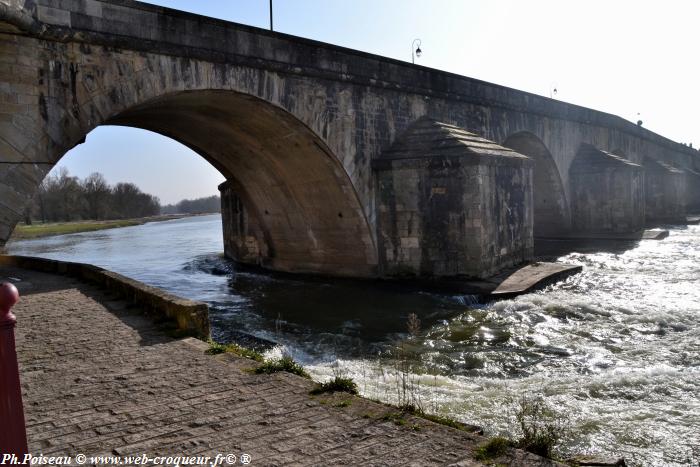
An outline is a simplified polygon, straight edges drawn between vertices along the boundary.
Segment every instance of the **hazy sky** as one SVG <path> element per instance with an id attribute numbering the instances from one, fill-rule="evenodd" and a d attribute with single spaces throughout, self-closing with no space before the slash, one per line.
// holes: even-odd
<path id="1" fill-rule="evenodd" d="M 693 0 L 646 1 L 642 0 L 532 1 L 514 0 L 274 0 L 274 26 L 278 31 L 411 62 L 411 40 L 421 38 L 423 54 L 416 63 L 548 96 L 555 86 L 557 99 L 616 114 L 632 121 L 643 119 L 645 127 L 679 142 L 700 144 L 700 132 L 695 112 L 700 109 L 700 76 L 697 52 L 700 41 L 700 2 Z M 216 187 L 223 179 L 219 173 L 198 156 L 172 140 L 142 130 L 114 127 L 101 127 L 88 135 L 87 142 L 73 150 L 59 162 L 74 174 L 83 177 L 94 171 L 101 171 L 111 183 L 131 180 L 166 203 L 218 193 Z M 269 28 L 268 0 L 153 0 L 152 3 L 260 27 Z"/>

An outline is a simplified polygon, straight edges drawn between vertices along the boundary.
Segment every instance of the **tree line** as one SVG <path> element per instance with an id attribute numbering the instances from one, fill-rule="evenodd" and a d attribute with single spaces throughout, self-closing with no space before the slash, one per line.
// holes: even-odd
<path id="1" fill-rule="evenodd" d="M 162 214 L 194 214 L 220 212 L 221 210 L 220 196 L 214 195 L 213 196 L 189 200 L 188 198 L 177 203 L 164 206 L 160 209 Z"/>
<path id="2" fill-rule="evenodd" d="M 33 219 L 45 222 L 66 222 L 82 220 L 110 220 L 153 216 L 163 213 L 185 213 L 216 212 L 220 211 L 219 197 L 215 196 L 194 200 L 184 200 L 174 205 L 161 206 L 158 197 L 142 192 L 135 184 L 122 182 L 113 186 L 109 184 L 101 173 L 96 172 L 83 179 L 70 175 L 66 168 L 62 168 L 57 172 L 51 174 L 45 178 L 32 202 L 25 212 L 25 222 L 31 224 Z"/>
<path id="3" fill-rule="evenodd" d="M 102 174 L 95 172 L 82 180 L 75 176 L 71 176 L 64 166 L 56 173 L 51 174 L 44 179 L 25 217 L 29 221 L 35 219 L 44 222 L 65 222 L 81 220 L 109 220 L 152 216 L 160 213 L 160 203 L 158 197 L 142 192 L 134 183 L 118 183 L 111 187 Z"/>

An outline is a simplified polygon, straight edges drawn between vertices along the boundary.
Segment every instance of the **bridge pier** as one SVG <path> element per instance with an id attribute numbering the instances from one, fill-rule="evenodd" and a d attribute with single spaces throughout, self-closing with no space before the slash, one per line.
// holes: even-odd
<path id="1" fill-rule="evenodd" d="M 262 266 L 267 263 L 271 253 L 268 240 L 266 241 L 264 232 L 256 216 L 247 209 L 241 196 L 235 190 L 233 181 L 229 180 L 218 186 L 221 198 L 224 251 L 225 256 L 243 264 L 254 266 Z"/>
<path id="2" fill-rule="evenodd" d="M 644 168 L 616 154 L 603 151 L 589 144 L 583 144 L 580 149 L 569 170 L 571 189 L 572 217 L 573 231 L 578 232 L 603 233 L 625 233 L 641 231 L 645 226 Z"/>
<path id="3" fill-rule="evenodd" d="M 687 181 L 686 173 L 666 162 L 647 157 L 644 162 L 645 176 L 646 223 L 686 223 Z"/>
<path id="4" fill-rule="evenodd" d="M 379 266 L 374 277 L 428 279 L 444 277 L 487 278 L 504 269 L 531 260 L 533 253 L 532 160 L 524 156 L 455 126 L 437 122 L 428 118 L 421 118 L 411 126 L 373 164 L 377 187 L 377 227 Z M 274 243 L 253 203 L 245 197 L 245 190 L 232 179 L 220 185 L 225 255 L 239 263 L 276 270 Z M 305 272 L 330 273 L 320 270 Z"/>
<path id="5" fill-rule="evenodd" d="M 422 118 L 409 127 L 373 164 L 377 180 L 378 200 L 377 230 L 381 274 L 390 277 L 434 278 L 459 276 L 486 278 L 507 267 L 530 260 L 533 254 L 532 162 L 529 158 L 454 126 Z"/>
<path id="6" fill-rule="evenodd" d="M 686 173 L 687 197 L 688 195 L 687 208 L 688 213 L 696 214 L 700 213 L 700 171 L 692 169 L 685 169 Z"/>

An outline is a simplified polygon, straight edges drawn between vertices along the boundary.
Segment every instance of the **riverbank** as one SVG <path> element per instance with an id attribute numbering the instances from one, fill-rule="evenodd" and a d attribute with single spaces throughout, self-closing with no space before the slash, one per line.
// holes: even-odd
<path id="1" fill-rule="evenodd" d="M 20 290 L 21 299 L 14 309 L 18 317 L 16 332 L 30 451 L 51 455 L 97 454 L 107 452 L 122 456 L 164 453 L 175 455 L 198 455 L 215 457 L 218 453 L 249 457 L 254 465 L 395 465 L 418 459 L 421 465 L 478 465 L 487 438 L 406 414 L 397 419 L 395 408 L 345 393 L 312 396 L 313 381 L 288 373 L 256 374 L 250 371 L 258 363 L 232 354 L 208 355 L 209 346 L 200 340 L 170 338 L 137 307 L 104 290 L 67 277 L 18 268 L 0 267 L 0 280 L 12 280 Z M 550 461 L 506 446 L 486 462 L 510 465 L 557 465 Z"/>
<path id="2" fill-rule="evenodd" d="M 35 223 L 31 225 L 22 224 L 18 224 L 12 234 L 11 240 L 23 240 L 60 235 L 95 231 L 141 225 L 150 222 L 156 222 L 165 221 L 206 214 L 172 214 L 129 219 L 107 220 L 100 221 L 94 220 L 56 223 Z"/>

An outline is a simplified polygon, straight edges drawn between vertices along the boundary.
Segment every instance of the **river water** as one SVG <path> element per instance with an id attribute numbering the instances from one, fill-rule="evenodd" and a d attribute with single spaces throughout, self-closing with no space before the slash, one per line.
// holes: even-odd
<path id="1" fill-rule="evenodd" d="M 624 456 L 631 465 L 697 465 L 700 461 L 700 226 L 670 226 L 670 236 L 662 241 L 646 240 L 615 251 L 568 253 L 556 260 L 585 266 L 583 272 L 546 289 L 509 300 L 479 304 L 470 296 L 433 293 L 394 286 L 331 280 L 304 281 L 236 271 L 222 257 L 221 220 L 218 215 L 186 218 L 125 228 L 12 242 L 7 246 L 10 253 L 90 263 L 105 267 L 184 297 L 209 302 L 214 338 L 222 341 L 237 340 L 244 332 L 279 344 L 268 353 L 288 353 L 303 364 L 317 381 L 339 374 L 352 376 L 365 396 L 395 402 L 413 402 L 431 411 L 484 427 L 488 435 L 518 435 L 515 416 L 522 399 L 544 403 L 548 423 L 557 425 L 563 435 L 560 454 L 599 453 L 611 456 Z M 409 335 L 406 323 L 413 312 L 421 322 Z"/>

